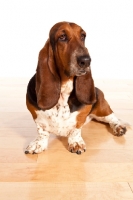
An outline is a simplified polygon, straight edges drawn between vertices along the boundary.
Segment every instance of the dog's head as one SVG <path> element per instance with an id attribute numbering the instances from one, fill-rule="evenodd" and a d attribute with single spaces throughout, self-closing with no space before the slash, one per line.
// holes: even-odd
<path id="1" fill-rule="evenodd" d="M 50 31 L 50 36 L 49 34 L 51 44 L 53 49 L 56 63 L 60 70 L 61 71 L 66 74 L 66 76 L 70 77 L 73 76 L 78 76 L 85 75 L 90 69 L 90 65 L 91 59 L 87 49 L 85 46 L 85 42 L 86 34 L 84 30 L 79 26 L 73 23 L 61 22 L 54 25 Z"/>
<path id="2" fill-rule="evenodd" d="M 93 80 L 91 74 L 90 64 L 91 60 L 90 56 L 86 47 L 85 46 L 85 40 L 86 34 L 84 30 L 79 26 L 73 23 L 61 22 L 54 25 L 51 29 L 49 34 L 49 38 L 44 47 L 40 52 L 37 70 L 36 79 L 36 89 L 38 106 L 43 109 L 49 109 L 55 105 L 58 101 L 60 94 L 61 81 L 67 80 L 76 76 L 74 85 L 75 87 L 75 92 L 78 99 L 81 103 L 86 104 L 91 104 L 95 102 L 95 92 Z"/>

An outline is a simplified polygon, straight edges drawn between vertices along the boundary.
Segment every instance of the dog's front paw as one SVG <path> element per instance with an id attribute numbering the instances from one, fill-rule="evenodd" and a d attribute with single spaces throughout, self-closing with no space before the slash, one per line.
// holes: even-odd
<path id="1" fill-rule="evenodd" d="M 81 153 L 86 151 L 86 147 L 84 142 L 75 142 L 71 144 L 69 144 L 68 149 L 71 153 L 74 153 L 81 154 Z"/>
<path id="2" fill-rule="evenodd" d="M 47 149 L 48 141 L 46 139 L 42 139 L 38 138 L 37 139 L 31 142 L 28 146 L 25 151 L 25 154 L 35 154 L 40 153 L 46 149 Z"/>
<path id="3" fill-rule="evenodd" d="M 115 136 L 119 136 L 117 137 L 121 136 L 125 134 L 127 130 L 125 125 L 114 125 L 113 130 L 114 137 Z"/>
<path id="4" fill-rule="evenodd" d="M 70 134 L 68 138 L 68 146 L 69 144 L 68 149 L 71 153 L 74 153 L 81 154 L 81 153 L 86 151 L 86 146 L 84 141 L 81 135 L 81 129 L 74 129 Z"/>

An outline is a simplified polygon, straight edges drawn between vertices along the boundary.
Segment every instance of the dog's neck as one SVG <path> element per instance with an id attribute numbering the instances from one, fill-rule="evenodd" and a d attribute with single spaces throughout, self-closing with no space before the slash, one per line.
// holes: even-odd
<path id="1" fill-rule="evenodd" d="M 61 90 L 60 97 L 58 101 L 58 104 L 62 105 L 62 106 L 67 104 L 68 100 L 69 97 L 71 92 L 72 92 L 73 88 L 73 79 L 71 79 L 73 78 L 69 79 L 66 81 L 62 81 L 61 86 Z"/>

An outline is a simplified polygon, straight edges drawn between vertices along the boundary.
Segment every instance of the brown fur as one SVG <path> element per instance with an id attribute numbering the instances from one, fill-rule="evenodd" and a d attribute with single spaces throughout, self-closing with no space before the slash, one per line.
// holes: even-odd
<path id="1" fill-rule="evenodd" d="M 96 96 L 95 91 L 94 84 L 91 74 L 91 72 L 89 72 L 89 73 L 83 76 L 79 77 L 76 78 L 76 82 L 75 87 L 76 95 L 79 101 L 84 104 L 92 104 L 96 102 Z"/>
<path id="2" fill-rule="evenodd" d="M 36 79 L 36 84 L 37 102 L 39 107 L 45 110 L 45 109 L 49 109 L 53 107 L 58 101 L 60 94 L 60 80 L 58 76 L 56 70 L 57 72 L 56 67 L 54 63 L 54 59 L 51 47 L 49 43 L 49 41 L 47 41 L 43 49 L 40 51 L 38 64 L 37 68 Z"/>
<path id="3" fill-rule="evenodd" d="M 110 107 L 107 101 L 105 100 L 103 92 L 99 89 L 97 87 L 97 101 L 94 106 L 91 112 L 91 114 L 94 114 L 99 117 L 107 116 L 109 115 L 113 112 Z"/>
<path id="4" fill-rule="evenodd" d="M 90 112 L 92 108 L 92 105 L 88 105 L 84 106 L 83 108 L 81 108 L 80 112 L 77 117 L 77 121 L 76 128 L 78 128 L 82 127 L 86 120 L 86 118 Z"/>

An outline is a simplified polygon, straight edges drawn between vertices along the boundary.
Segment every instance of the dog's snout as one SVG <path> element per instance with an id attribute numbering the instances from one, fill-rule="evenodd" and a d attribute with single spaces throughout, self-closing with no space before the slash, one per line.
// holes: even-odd
<path id="1" fill-rule="evenodd" d="M 86 55 L 88 56 L 79 56 L 77 59 L 78 64 L 81 68 L 88 67 L 90 64 L 91 60 L 90 56 Z"/>

